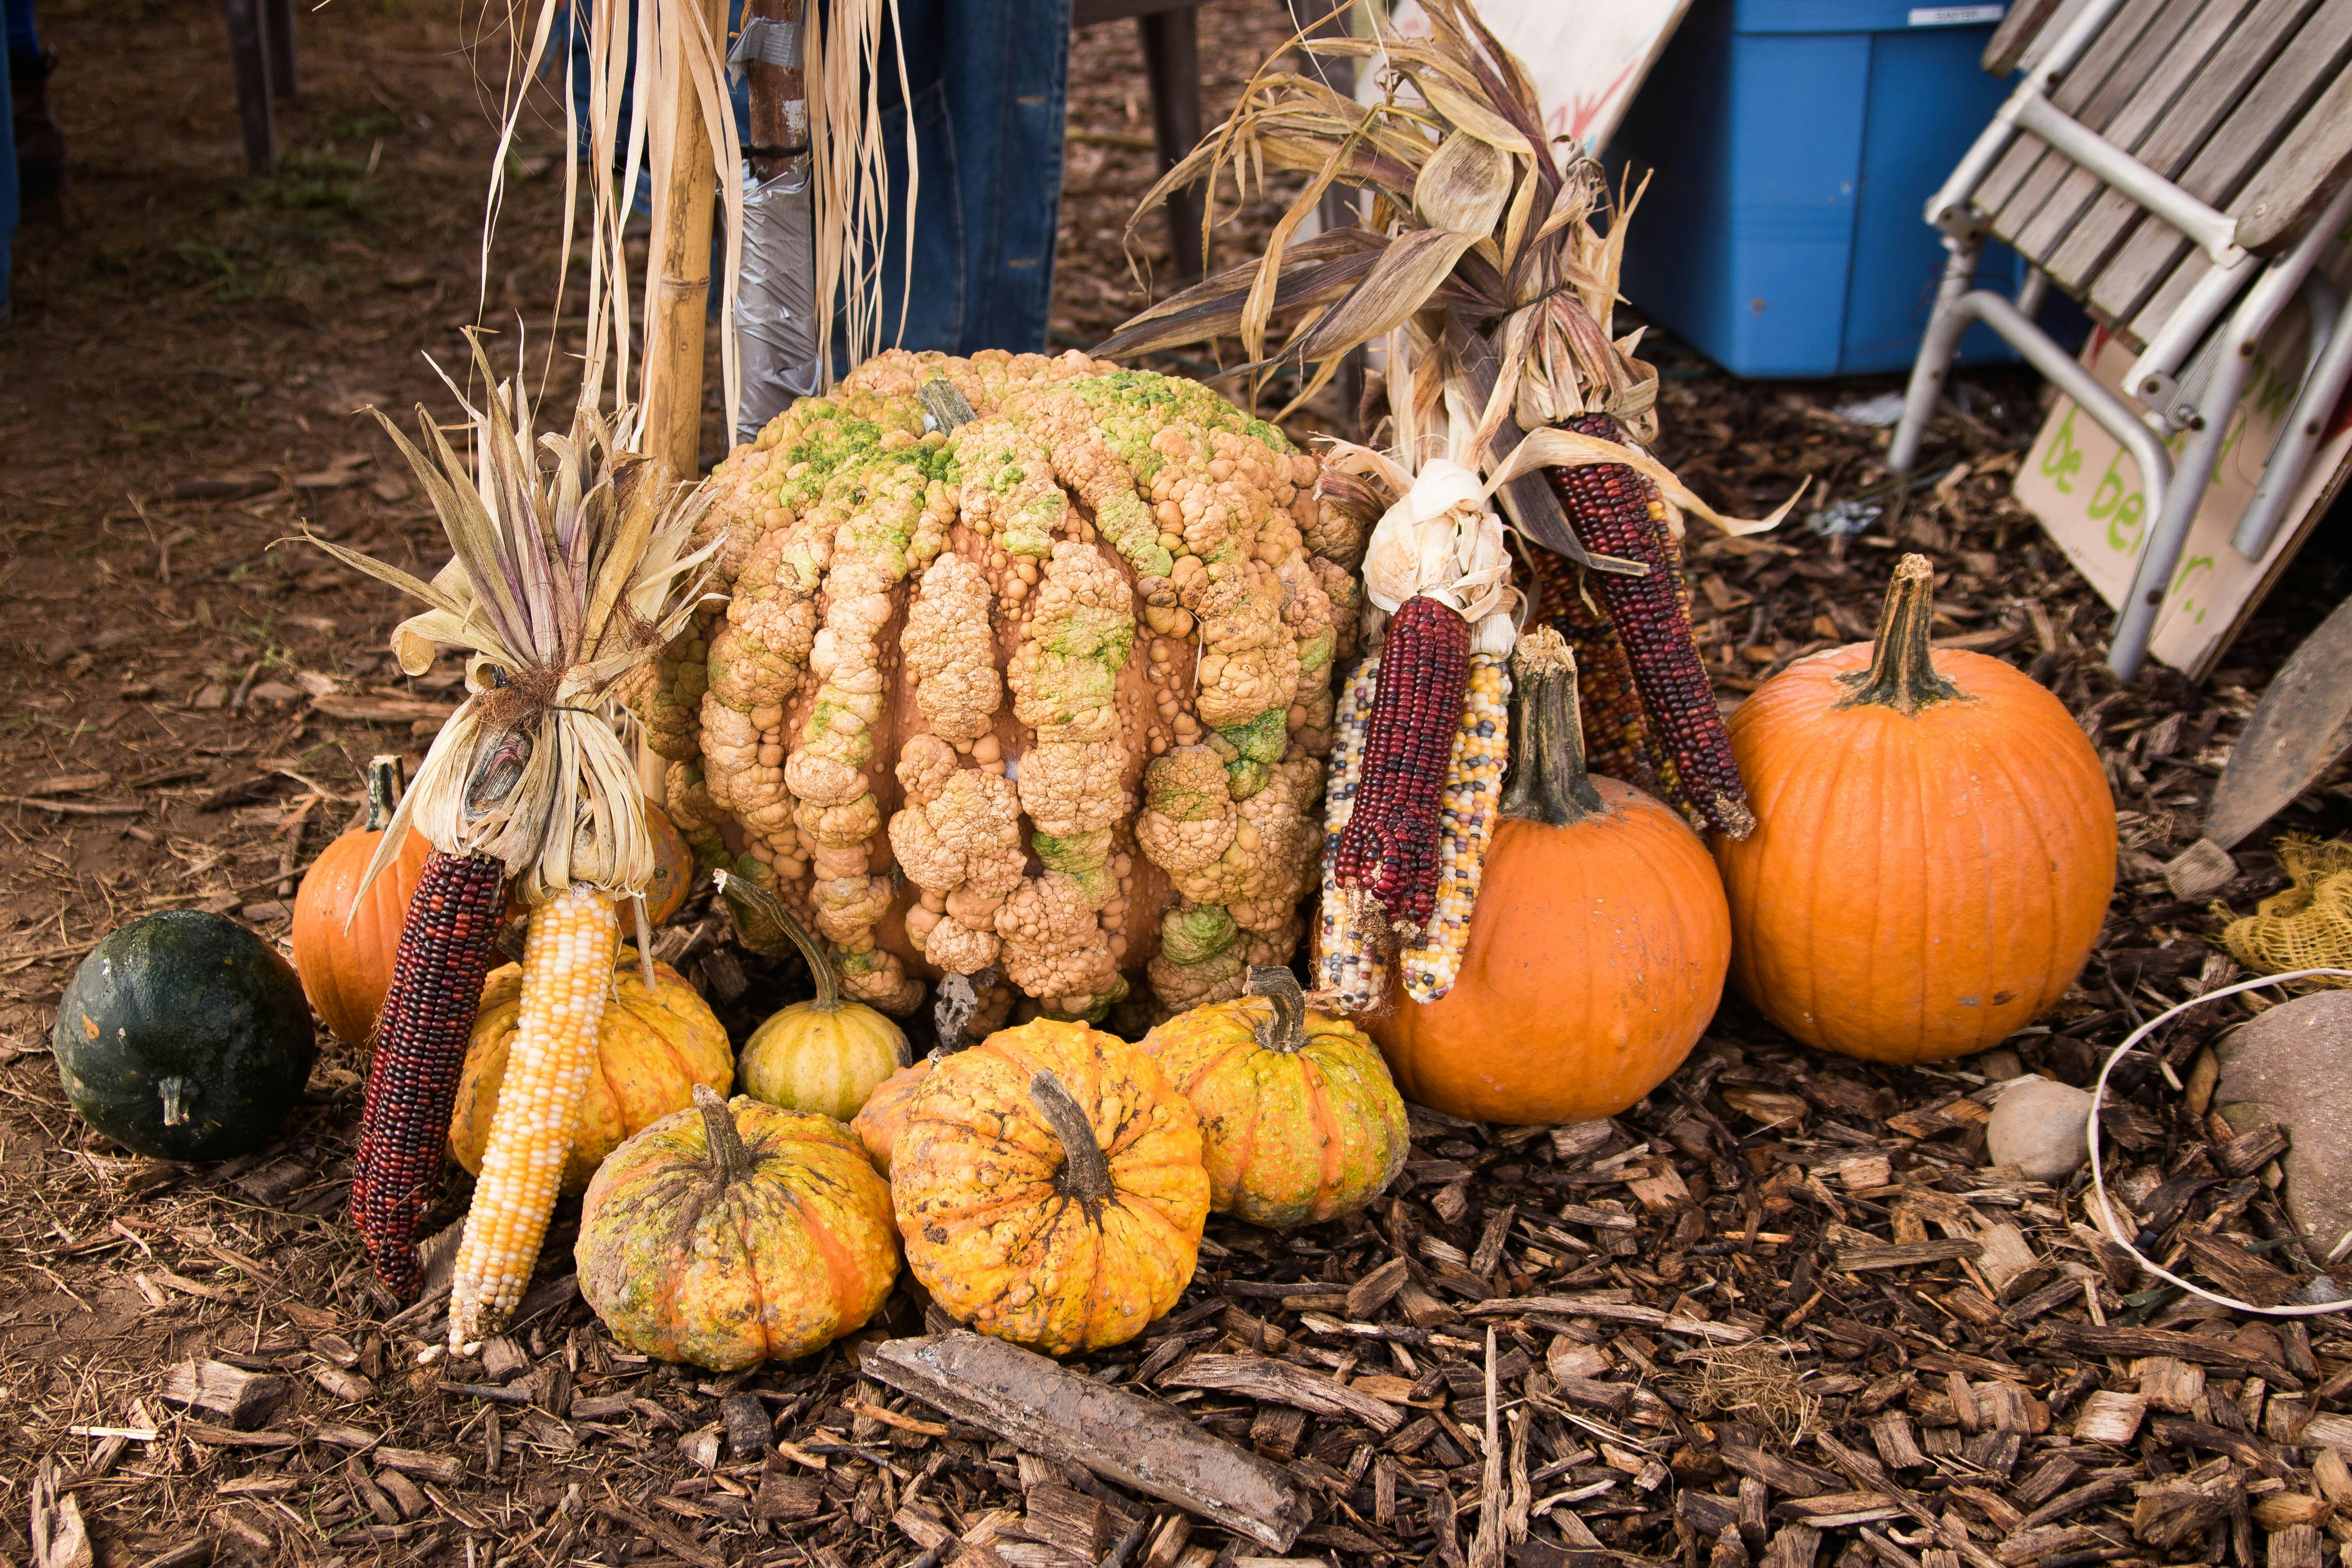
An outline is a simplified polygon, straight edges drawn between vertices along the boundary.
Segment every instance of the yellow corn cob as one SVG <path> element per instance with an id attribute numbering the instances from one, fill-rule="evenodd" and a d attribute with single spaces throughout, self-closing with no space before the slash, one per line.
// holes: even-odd
<path id="1" fill-rule="evenodd" d="M 449 1319 L 449 1347 L 461 1353 L 502 1326 L 525 1292 L 557 1194 L 558 1184 L 594 1060 L 596 1037 L 608 998 L 620 931 L 614 900 L 600 889 L 583 884 L 571 887 L 530 913 L 523 963 L 519 1024 L 453 1275 Z"/>
<path id="2" fill-rule="evenodd" d="M 1505 658 L 1474 653 L 1462 715 L 1457 724 L 1440 812 L 1440 858 L 1435 911 L 1422 939 L 1405 949 L 1402 959 L 1405 991 L 1416 1002 L 1433 1002 L 1446 995 L 1454 984 L 1465 946 L 1486 850 L 1496 822 L 1507 753 L 1509 679 Z"/>
<path id="3" fill-rule="evenodd" d="M 1336 880 L 1336 849 L 1355 806 L 1374 702 L 1380 660 L 1376 655 L 1362 661 L 1347 680 L 1337 705 L 1326 796 L 1326 832 L 1322 866 L 1322 891 L 1315 936 L 1315 973 L 1319 989 L 1331 994 L 1337 1010 L 1360 1012 L 1377 1006 L 1386 995 L 1386 966 L 1381 954 L 1387 926 L 1377 901 L 1362 890 L 1340 889 Z"/>

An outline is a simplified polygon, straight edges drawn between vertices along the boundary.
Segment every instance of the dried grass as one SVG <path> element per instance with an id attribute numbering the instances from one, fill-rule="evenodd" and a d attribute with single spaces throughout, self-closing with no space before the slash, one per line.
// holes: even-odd
<path id="1" fill-rule="evenodd" d="M 1684 1359 L 1685 1368 L 1696 1363 L 1696 1377 L 1686 1372 L 1684 1379 L 1694 1415 L 1750 1420 L 1781 1447 L 1793 1447 L 1814 1422 L 1822 1401 L 1803 1387 L 1794 1356 L 1786 1347 L 1772 1342 L 1758 1342 L 1733 1348 L 1708 1346 Z"/>

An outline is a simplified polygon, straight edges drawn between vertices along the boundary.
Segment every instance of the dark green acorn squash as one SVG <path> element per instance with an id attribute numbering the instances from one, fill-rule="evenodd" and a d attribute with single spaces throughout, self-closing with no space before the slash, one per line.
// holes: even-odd
<path id="1" fill-rule="evenodd" d="M 52 1044 L 65 1091 L 75 1110 L 98 1131 L 133 1152 L 178 1161 L 216 1160 L 256 1150 L 274 1139 L 306 1082 L 316 1054 L 310 1010 L 297 973 L 273 948 L 247 928 L 217 914 L 173 910 L 146 916 L 109 934 L 85 960 L 63 994 Z"/>

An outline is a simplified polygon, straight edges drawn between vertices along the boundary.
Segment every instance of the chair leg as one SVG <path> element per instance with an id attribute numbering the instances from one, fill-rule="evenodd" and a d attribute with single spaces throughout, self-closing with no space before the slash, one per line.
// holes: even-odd
<path id="1" fill-rule="evenodd" d="M 1154 136 L 1160 173 L 1171 170 L 1192 150 L 1202 137 L 1197 6 L 1186 6 L 1138 17 L 1152 103 Z M 1205 273 L 1205 263 L 1201 237 L 1202 191 L 1195 185 L 1172 194 L 1167 204 L 1174 272 L 1179 280 L 1195 280 Z"/>
<path id="2" fill-rule="evenodd" d="M 298 93 L 293 0 L 264 0 L 264 26 L 272 92 L 277 99 L 292 100 Z"/>
<path id="3" fill-rule="evenodd" d="M 2107 663 L 2123 681 L 2134 680 L 2143 663 L 2203 494 L 2231 435 L 2235 411 L 2251 366 L 2251 354 L 2221 354 L 2201 401 L 2202 424 L 2193 431 L 2174 468 L 2172 481 L 2147 533 L 2140 561 L 2118 614 Z M 2235 317 L 2227 326 L 2234 342 L 2242 324 Z"/>
<path id="4" fill-rule="evenodd" d="M 275 164 L 270 76 L 262 0 L 223 0 L 248 173 L 258 178 L 274 177 Z"/>
<path id="5" fill-rule="evenodd" d="M 1970 289 L 1982 249 L 1982 239 L 1960 240 L 1947 237 L 1948 261 L 1938 287 L 1937 305 L 1917 355 L 1907 388 L 1904 413 L 1890 446 L 1888 468 L 1896 478 L 1908 478 L 1929 423 L 1934 416 L 1960 337 L 1968 328 L 1969 319 L 1952 309 Z"/>

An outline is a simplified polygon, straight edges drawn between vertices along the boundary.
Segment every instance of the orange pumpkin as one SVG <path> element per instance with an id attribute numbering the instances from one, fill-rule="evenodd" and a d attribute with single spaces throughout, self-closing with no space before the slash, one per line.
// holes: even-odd
<path id="1" fill-rule="evenodd" d="M 303 878 L 296 895 L 291 938 L 294 963 L 310 1005 L 337 1037 L 356 1047 L 370 1046 L 392 973 L 405 912 L 431 848 L 414 830 L 405 829 L 400 850 L 362 892 L 359 886 L 394 814 L 402 785 L 400 758 L 380 754 L 369 762 L 366 826 L 341 835 L 320 853 Z"/>
<path id="2" fill-rule="evenodd" d="M 1729 722 L 1733 749 L 1760 824 L 1748 840 L 1715 846 L 1732 910 L 1734 984 L 1777 1026 L 1808 1044 L 1891 1064 L 1948 1058 L 1990 1047 L 2060 1000 L 2079 973 L 2106 917 L 2116 870 L 2116 825 L 2111 793 L 2096 752 L 2061 701 L 2004 662 L 1966 650 L 1930 650 L 1933 573 L 1925 556 L 1908 555 L 1897 566 L 1875 642 L 1835 649 L 1794 664 L 1747 700 Z"/>
<path id="3" fill-rule="evenodd" d="M 653 964 L 654 984 L 648 989 L 635 950 L 624 946 L 617 952 L 611 978 L 614 991 L 598 1027 L 594 1065 L 571 1134 L 560 1190 L 567 1195 L 585 1191 L 594 1172 L 615 1146 L 661 1118 L 690 1107 L 698 1082 L 723 1092 L 732 1081 L 734 1064 L 727 1032 L 696 990 L 666 964 Z M 469 1172 L 478 1175 L 520 1020 L 522 970 L 509 963 L 488 975 L 469 1040 L 450 1130 L 451 1154 Z"/>
<path id="4" fill-rule="evenodd" d="M 706 1084 L 695 1086 L 694 1109 L 668 1115 L 622 1144 L 599 1169 L 583 1202 L 575 1253 L 581 1292 L 619 1343 L 635 1352 L 722 1372 L 802 1357 L 865 1325 L 888 1295 L 898 1268 L 887 1189 L 844 1128 L 822 1115 L 780 1110 L 740 1097 L 728 1103 Z"/>
<path id="5" fill-rule="evenodd" d="M 1703 844 L 1676 813 L 1647 794 L 1584 770 L 1572 657 L 1558 633 L 1546 626 L 1522 638 L 1513 660 L 1514 773 L 1506 790 L 1454 984 L 1441 1000 L 1416 1003 L 1391 979 L 1391 1008 L 1367 1024 L 1407 1098 L 1457 1117 L 1515 1123 L 1572 1122 L 1615 1115 L 1639 1100 L 1680 1065 L 1717 1009 L 1725 978 L 1729 932 L 1724 892 Z"/>
<path id="6" fill-rule="evenodd" d="M 1140 1044 L 1201 1115 L 1213 1210 L 1277 1229 L 1317 1223 L 1362 1208 L 1382 1191 L 1402 1165 L 1411 1142 L 1405 1109 L 1375 1044 L 1351 1024 L 1307 1009 L 1297 977 L 1287 968 L 1252 968 L 1244 996 L 1196 1007 L 1154 1028 Z"/>
<path id="7" fill-rule="evenodd" d="M 897 1071 L 876 1087 L 850 1124 L 877 1171 L 887 1177 L 891 1169 L 891 1155 L 898 1136 L 906 1125 L 915 1097 L 932 1064 L 928 1057 Z"/>
<path id="8" fill-rule="evenodd" d="M 1198 1116 L 1148 1056 L 1129 1043 L 1079 1023 L 1038 1018 L 935 1063 L 924 1079 L 892 1152 L 891 1192 L 909 1267 L 945 1311 L 985 1333 L 1056 1355 L 1101 1348 L 1129 1341 L 1176 1302 L 1192 1275 L 1210 1200 Z"/>

